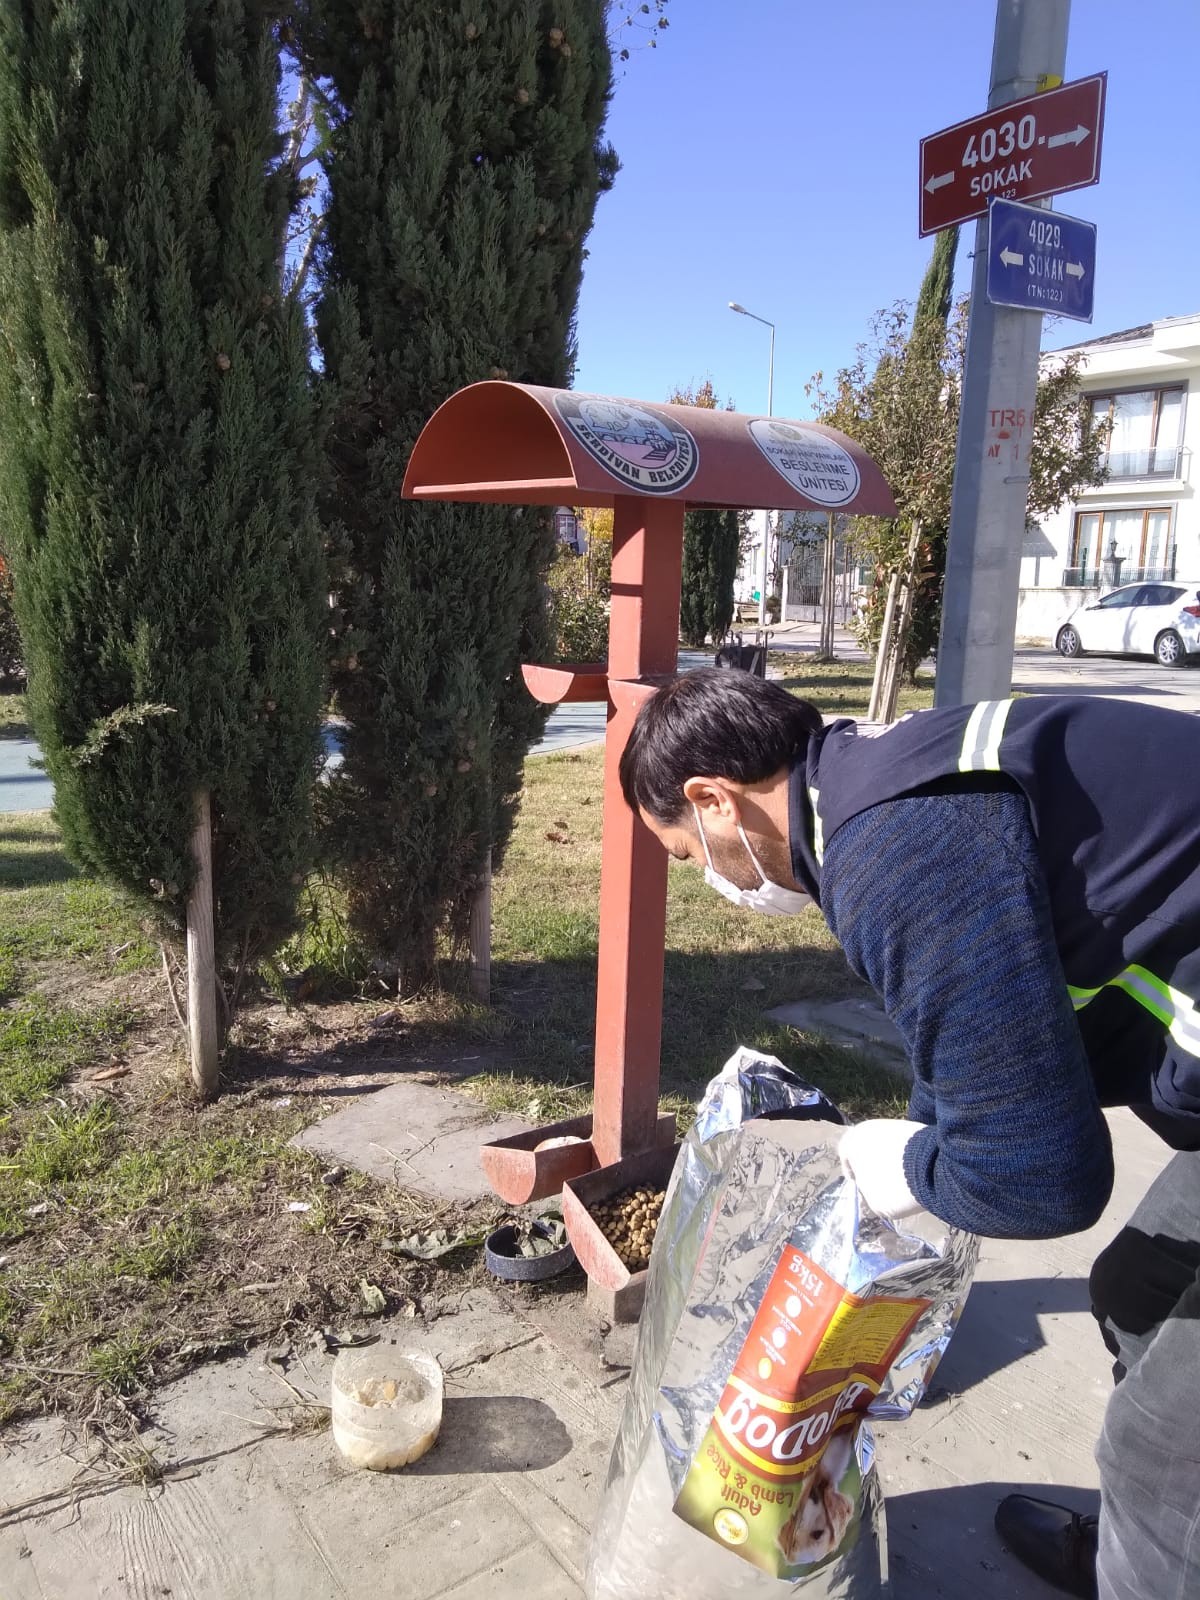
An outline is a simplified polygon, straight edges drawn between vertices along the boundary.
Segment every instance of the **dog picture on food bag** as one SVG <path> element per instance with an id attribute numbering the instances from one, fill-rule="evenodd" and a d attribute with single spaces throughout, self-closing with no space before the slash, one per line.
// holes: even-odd
<path id="1" fill-rule="evenodd" d="M 800 1502 L 780 1530 L 776 1544 L 789 1566 L 815 1565 L 831 1556 L 841 1545 L 850 1527 L 857 1500 L 841 1490 L 852 1463 L 857 1467 L 853 1446 L 855 1430 L 845 1429 L 834 1436 L 812 1473 L 800 1486 Z"/>

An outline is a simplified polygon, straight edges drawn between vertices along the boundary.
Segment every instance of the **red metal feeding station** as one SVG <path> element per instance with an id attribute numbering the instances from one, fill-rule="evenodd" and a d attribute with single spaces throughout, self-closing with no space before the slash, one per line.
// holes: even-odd
<path id="1" fill-rule="evenodd" d="M 564 1214 L 573 1245 L 593 1284 L 633 1311 L 643 1285 L 623 1266 L 588 1214 L 588 1207 L 627 1188 L 663 1183 L 675 1158 L 675 1118 L 658 1112 L 667 875 L 667 854 L 622 799 L 618 763 L 640 703 L 676 673 L 684 511 L 693 507 L 895 515 L 895 503 L 877 464 L 843 433 L 817 424 L 675 405 L 660 405 L 497 381 L 472 385 L 449 398 L 424 427 L 408 465 L 402 493 L 412 499 L 614 508 L 608 663 L 524 666 L 529 691 L 542 703 L 606 701 L 607 713 L 593 1114 L 482 1146 L 481 1161 L 493 1189 L 512 1205 L 564 1192 Z"/>

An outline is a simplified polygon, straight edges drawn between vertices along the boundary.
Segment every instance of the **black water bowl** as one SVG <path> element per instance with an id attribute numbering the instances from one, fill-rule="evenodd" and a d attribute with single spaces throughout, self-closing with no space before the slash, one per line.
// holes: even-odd
<path id="1" fill-rule="evenodd" d="M 502 1280 L 514 1282 L 529 1282 L 542 1281 L 561 1274 L 575 1263 L 575 1253 L 569 1242 L 558 1249 L 542 1255 L 527 1257 L 520 1254 L 518 1228 L 513 1225 L 506 1225 L 494 1231 L 485 1241 L 485 1263 L 491 1273 Z M 547 1238 L 552 1237 L 549 1228 L 539 1221 L 533 1221 L 531 1231 Z"/>

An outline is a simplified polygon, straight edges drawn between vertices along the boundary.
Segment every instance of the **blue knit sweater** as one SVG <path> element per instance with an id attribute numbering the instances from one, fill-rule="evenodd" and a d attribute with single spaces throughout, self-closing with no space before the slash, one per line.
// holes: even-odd
<path id="1" fill-rule="evenodd" d="M 906 1042 L 915 1077 L 909 1116 L 930 1125 L 910 1142 L 904 1163 L 910 1189 L 932 1213 L 955 1225 L 991 1237 L 1038 1238 L 1068 1234 L 1096 1223 L 1114 1183 L 1111 1142 L 1057 952 L 1047 891 L 1024 798 L 1005 787 L 989 792 L 945 792 L 893 800 L 861 813 L 839 828 L 827 845 L 821 877 L 821 906 L 853 969 L 875 988 Z"/>

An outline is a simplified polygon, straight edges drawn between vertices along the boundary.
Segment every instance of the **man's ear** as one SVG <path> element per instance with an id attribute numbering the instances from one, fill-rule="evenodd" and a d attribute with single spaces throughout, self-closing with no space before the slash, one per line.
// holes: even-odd
<path id="1" fill-rule="evenodd" d="M 704 817 L 714 818 L 718 816 L 736 826 L 741 820 L 740 796 L 722 780 L 696 776 L 685 781 L 682 792 L 689 804 L 696 807 Z"/>

